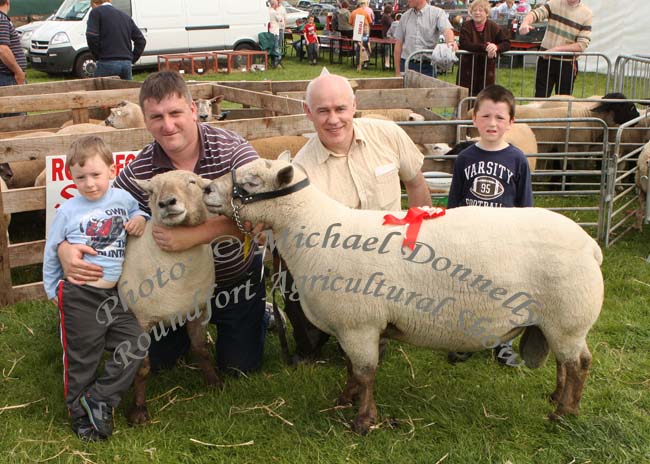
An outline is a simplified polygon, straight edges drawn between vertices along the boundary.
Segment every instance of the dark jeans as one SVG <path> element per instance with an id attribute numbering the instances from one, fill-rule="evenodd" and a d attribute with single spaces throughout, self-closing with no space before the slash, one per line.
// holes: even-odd
<path id="1" fill-rule="evenodd" d="M 573 90 L 573 86 L 577 73 L 577 68 L 574 61 L 567 61 L 538 57 L 537 66 L 535 88 L 535 98 L 546 98 L 550 96 L 555 86 L 555 94 L 571 95 Z"/>
<path id="2" fill-rule="evenodd" d="M 211 322 L 217 326 L 216 355 L 216 365 L 219 370 L 231 373 L 255 371 L 261 368 L 266 330 L 264 322 L 265 296 L 264 280 L 262 274 L 262 257 L 257 256 L 247 274 L 239 283 L 227 288 L 216 287 L 211 302 Z M 157 342 L 154 336 L 148 352 L 153 370 L 172 367 L 178 358 L 190 349 L 190 341 L 184 326 L 176 330 L 170 330 L 168 334 Z M 248 282 L 249 288 L 248 294 L 253 296 L 247 299 L 244 288 L 237 289 Z M 235 303 L 234 294 L 239 295 Z"/>
<path id="3" fill-rule="evenodd" d="M 17 83 L 13 74 L 0 74 L 0 86 L 4 86 L 17 85 Z M 28 114 L 24 112 L 18 113 L 0 113 L 0 118 L 5 117 L 20 116 Z"/>
<path id="4" fill-rule="evenodd" d="M 430 60 L 421 60 L 423 61 L 415 60 L 411 60 L 409 63 L 409 69 L 417 71 L 422 74 L 427 75 L 435 78 L 437 74 Z M 400 58 L 400 69 L 405 72 L 405 60 Z"/>
<path id="5" fill-rule="evenodd" d="M 132 80 L 132 62 L 129 60 L 98 60 L 96 69 L 94 73 L 94 77 L 99 77 L 118 76 L 124 80 Z"/>
<path id="6" fill-rule="evenodd" d="M 316 43 L 309 44 L 307 45 L 307 49 L 308 59 L 310 62 L 315 61 L 317 61 L 318 57 L 318 43 L 314 42 Z"/>

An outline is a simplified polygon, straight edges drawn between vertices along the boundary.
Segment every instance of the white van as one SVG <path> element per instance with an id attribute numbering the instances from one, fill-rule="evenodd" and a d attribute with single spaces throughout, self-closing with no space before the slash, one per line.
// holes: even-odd
<path id="1" fill-rule="evenodd" d="M 159 54 L 183 53 L 225 49 L 246 50 L 260 49 L 257 42 L 258 33 L 267 31 L 268 13 L 265 0 L 113 0 L 112 5 L 130 15 L 143 33 L 147 41 L 145 51 L 135 66 L 139 67 L 155 65 Z M 91 77 L 95 67 L 94 61 L 89 51 L 85 37 L 87 20 L 90 10 L 90 0 L 65 0 L 52 19 L 47 21 L 34 31 L 31 37 L 30 56 L 33 68 L 48 73 L 72 73 L 78 77 Z"/>

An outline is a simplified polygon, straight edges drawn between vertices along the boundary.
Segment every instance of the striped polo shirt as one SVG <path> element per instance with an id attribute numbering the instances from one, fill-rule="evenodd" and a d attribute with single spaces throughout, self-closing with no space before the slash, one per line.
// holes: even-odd
<path id="1" fill-rule="evenodd" d="M 193 171 L 201 177 L 212 180 L 228 174 L 232 171 L 260 157 L 246 140 L 234 132 L 204 124 L 197 124 L 201 141 L 199 159 Z M 134 160 L 122 170 L 115 180 L 113 186 L 127 190 L 138 202 L 142 211 L 152 214 L 148 205 L 148 195 L 139 188 L 131 179 L 148 180 L 158 174 L 176 169 L 160 145 L 155 141 L 144 148 Z M 225 240 L 211 246 L 219 258 L 215 257 L 215 282 L 219 288 L 229 287 L 243 279 L 253 260 L 255 249 L 254 247 L 244 260 L 242 242 L 238 240 Z"/>
<path id="2" fill-rule="evenodd" d="M 6 45 L 12 52 L 18 65 L 20 66 L 23 71 L 26 69 L 27 63 L 25 55 L 20 43 L 20 37 L 9 17 L 0 11 L 0 45 Z M 0 74 L 11 75 L 15 74 L 0 60 Z"/>
<path id="3" fill-rule="evenodd" d="M 571 6 L 564 0 L 550 0 L 547 3 L 531 11 L 535 21 L 538 22 L 548 19 L 547 29 L 543 38 L 541 46 L 541 50 L 546 50 L 557 46 L 566 45 L 577 43 L 581 46 L 582 51 L 585 51 L 591 41 L 592 19 L 592 13 L 590 9 L 581 3 L 576 6 Z"/>

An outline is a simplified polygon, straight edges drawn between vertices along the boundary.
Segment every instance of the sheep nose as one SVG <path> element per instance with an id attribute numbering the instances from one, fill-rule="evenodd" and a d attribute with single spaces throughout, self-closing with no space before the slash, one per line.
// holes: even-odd
<path id="1" fill-rule="evenodd" d="M 208 118 L 207 115 L 199 115 L 200 122 L 201 121 L 207 121 Z"/>
<path id="2" fill-rule="evenodd" d="M 177 201 L 175 197 L 172 197 L 172 198 L 161 201 L 158 202 L 158 207 L 160 208 L 164 208 L 166 207 L 175 205 Z"/>

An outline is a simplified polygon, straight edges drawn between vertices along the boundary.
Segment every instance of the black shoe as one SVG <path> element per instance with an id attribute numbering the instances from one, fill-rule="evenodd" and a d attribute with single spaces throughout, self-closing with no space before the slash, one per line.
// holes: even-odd
<path id="1" fill-rule="evenodd" d="M 520 359 L 518 355 L 514 351 L 511 343 L 507 343 L 505 344 L 501 344 L 494 348 L 493 351 L 495 358 L 499 364 L 510 367 L 517 367 L 523 364 L 523 360 Z"/>
<path id="2" fill-rule="evenodd" d="M 448 352 L 447 357 L 447 361 L 452 364 L 454 364 L 468 360 L 474 353 L 472 352 Z"/>
<path id="3" fill-rule="evenodd" d="M 113 412 L 111 407 L 107 403 L 93 399 L 87 391 L 80 397 L 80 403 L 82 407 L 88 415 L 88 418 L 92 426 L 97 433 L 104 438 L 107 438 L 111 436 L 113 431 Z"/>
<path id="4" fill-rule="evenodd" d="M 72 420 L 71 428 L 76 435 L 83 441 L 101 441 L 107 439 L 100 435 L 93 427 L 88 416 L 84 415 L 84 416 L 79 417 Z"/>

